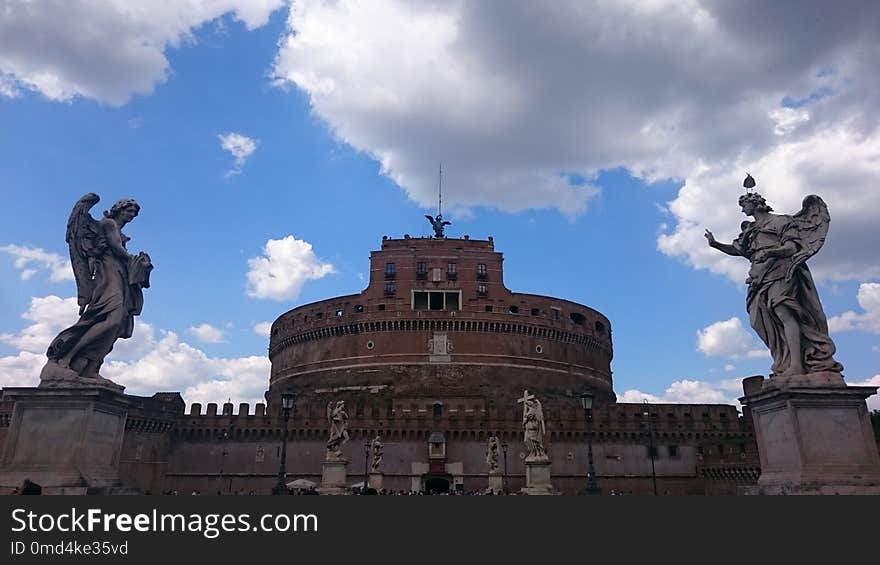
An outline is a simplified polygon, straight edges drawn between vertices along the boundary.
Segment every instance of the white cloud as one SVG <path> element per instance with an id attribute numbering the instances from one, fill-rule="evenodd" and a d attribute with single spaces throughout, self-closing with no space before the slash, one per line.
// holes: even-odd
<path id="1" fill-rule="evenodd" d="M 183 342 L 173 332 L 163 332 L 159 340 L 151 324 L 137 320 L 133 338 L 118 340 L 101 370 L 102 375 L 124 385 L 129 394 L 151 395 L 160 391 L 181 391 L 187 402 L 221 402 L 230 397 L 243 402 L 264 402 L 263 393 L 268 385 L 270 362 L 266 356 L 252 356 L 237 358 L 210 357 L 203 352 Z M 45 352 L 51 340 L 62 330 L 76 321 L 78 309 L 75 297 L 63 299 L 56 296 L 33 297 L 28 309 L 21 317 L 31 323 L 16 334 L 1 334 L 0 340 L 19 349 L 15 355 L 0 356 L 0 386 L 34 386 L 38 384 L 40 371 L 46 362 Z"/>
<path id="2" fill-rule="evenodd" d="M 723 369 L 724 369 L 725 372 L 731 372 L 735 370 L 736 368 L 734 365 L 730 364 L 725 364 Z"/>
<path id="3" fill-rule="evenodd" d="M 0 13 L 0 95 L 8 96 L 22 89 L 34 90 L 55 101 L 68 101 L 79 95 L 113 105 L 123 105 L 135 94 L 150 94 L 157 83 L 165 82 L 171 73 L 165 50 L 194 40 L 193 32 L 202 25 L 229 13 L 251 30 L 264 25 L 273 11 L 284 5 L 284 0 L 190 0 L 183 2 L 153 2 L 148 5 L 126 0 L 44 0 L 40 2 L 13 1 L 4 3 Z"/>
<path id="4" fill-rule="evenodd" d="M 7 387 L 30 387 L 38 385 L 40 372 L 43 366 L 46 362 L 46 357 L 44 353 L 34 353 L 25 351 L 21 351 L 13 356 L 0 356 L 0 388 Z"/>
<path id="5" fill-rule="evenodd" d="M 445 164 L 444 202 L 455 210 L 483 204 L 505 210 L 550 207 L 571 215 L 581 213 L 596 191 L 590 183 L 599 171 L 620 167 L 645 180 L 681 179 L 685 183 L 669 207 L 672 217 L 657 243 L 662 252 L 742 282 L 747 266 L 708 247 L 702 235 L 706 226 L 728 240 L 735 236 L 742 219 L 736 202 L 745 170 L 752 172 L 779 212 L 797 213 L 803 196 L 816 191 L 828 202 L 834 221 L 825 249 L 810 264 L 819 279 L 880 276 L 873 245 L 880 237 L 880 225 L 872 211 L 880 208 L 880 113 L 880 76 L 875 72 L 880 36 L 880 3 L 774 2 L 747 7 L 708 0 L 506 2 L 503 11 L 491 3 L 442 0 L 424 3 L 382 0 L 372 2 L 303 0 L 293 6 L 288 19 L 289 34 L 280 44 L 273 71 L 280 84 L 295 86 L 308 94 L 314 113 L 326 122 L 337 138 L 377 159 L 383 173 L 400 185 L 411 199 L 428 208 L 435 204 L 437 162 Z M 587 181 L 582 187 L 570 181 L 573 174 Z"/>
<path id="6" fill-rule="evenodd" d="M 264 322 L 259 322 L 253 325 L 253 332 L 261 336 L 269 337 L 271 330 L 271 322 L 262 321 Z"/>
<path id="7" fill-rule="evenodd" d="M 304 283 L 309 280 L 316 280 L 334 272 L 333 264 L 321 262 L 312 250 L 312 244 L 289 235 L 279 240 L 268 239 L 261 256 L 248 259 L 249 270 L 247 274 L 248 283 L 247 294 L 252 297 L 278 300 L 295 299 L 299 294 Z"/>
<path id="8" fill-rule="evenodd" d="M 750 171 L 758 181 L 758 188 L 777 213 L 793 214 L 800 211 L 803 197 L 816 192 L 827 202 L 832 219 L 830 230 L 823 249 L 808 262 L 816 280 L 868 279 L 880 277 L 880 264 L 876 260 L 875 243 L 880 237 L 880 222 L 876 221 L 875 210 L 880 209 L 880 192 L 875 188 L 880 179 L 880 131 L 858 132 L 852 123 L 826 127 L 805 138 L 783 143 L 758 156 L 744 156 L 736 160 L 705 167 L 689 175 L 687 181 L 668 207 L 677 220 L 675 228 L 658 237 L 658 249 L 665 254 L 682 258 L 690 265 L 724 275 L 741 285 L 745 279 L 749 263 L 745 258 L 727 256 L 708 246 L 703 234 L 706 228 L 711 229 L 719 241 L 729 242 L 739 233 L 741 221 L 746 220 L 736 203 L 745 171 Z"/>
<path id="9" fill-rule="evenodd" d="M 69 260 L 57 254 L 48 252 L 40 248 L 11 245 L 0 246 L 0 250 L 15 257 L 15 267 L 21 271 L 21 280 L 28 280 L 41 269 L 49 270 L 49 277 L 52 282 L 71 281 L 75 279 Z"/>
<path id="10" fill-rule="evenodd" d="M 130 361 L 108 361 L 102 370 L 104 376 L 127 387 L 126 393 L 150 395 L 158 391 L 180 391 L 187 403 L 198 402 L 224 402 L 228 397 L 240 402 L 264 402 L 263 394 L 268 385 L 270 366 L 268 358 L 264 356 L 253 356 L 238 358 L 224 358 L 210 357 L 200 350 L 180 341 L 177 335 L 172 332 L 165 332 L 154 349 L 138 359 Z"/>
<path id="11" fill-rule="evenodd" d="M 880 283 L 862 283 L 859 287 L 857 298 L 863 312 L 846 311 L 839 315 L 829 318 L 828 323 L 830 332 L 841 332 L 851 330 L 858 330 L 873 333 L 880 333 Z"/>
<path id="12" fill-rule="evenodd" d="M 622 394 L 618 394 L 617 401 L 624 403 L 640 403 L 647 399 L 651 403 L 720 404 L 727 404 L 738 405 L 737 396 L 733 396 L 726 380 L 719 383 L 684 379 L 673 383 L 665 390 L 663 395 L 656 395 L 633 389 L 627 390 Z"/>
<path id="13" fill-rule="evenodd" d="M 701 352 L 708 357 L 718 357 L 734 359 L 743 358 L 760 358 L 770 355 L 744 327 L 741 320 L 737 317 L 733 317 L 727 320 L 716 322 L 697 332 L 697 350 Z M 728 369 L 726 365 L 724 370 L 732 370 Z"/>
<path id="14" fill-rule="evenodd" d="M 197 326 L 190 327 L 188 331 L 200 341 L 206 343 L 219 343 L 223 341 L 225 336 L 224 331 L 207 323 L 203 323 Z"/>
<path id="15" fill-rule="evenodd" d="M 62 330 L 74 324 L 78 319 L 78 313 L 79 309 L 76 298 L 61 298 L 57 296 L 52 295 L 44 297 L 32 297 L 28 310 L 20 316 L 32 323 L 17 334 L 0 334 L 0 342 L 6 343 L 26 352 L 44 355 L 52 339 Z"/>
<path id="16" fill-rule="evenodd" d="M 257 146 L 257 140 L 248 137 L 238 133 L 230 132 L 229 133 L 218 135 L 222 149 L 230 153 L 235 159 L 234 168 L 227 172 L 227 177 L 240 173 L 246 161 L 254 152 Z"/>

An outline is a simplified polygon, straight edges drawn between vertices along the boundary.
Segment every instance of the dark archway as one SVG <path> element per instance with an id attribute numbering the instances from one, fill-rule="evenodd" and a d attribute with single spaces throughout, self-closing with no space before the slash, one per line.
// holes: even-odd
<path id="1" fill-rule="evenodd" d="M 424 488 L 425 492 L 442 493 L 446 493 L 450 491 L 451 477 L 449 476 L 440 476 L 434 475 L 432 476 L 425 476 L 424 481 Z"/>

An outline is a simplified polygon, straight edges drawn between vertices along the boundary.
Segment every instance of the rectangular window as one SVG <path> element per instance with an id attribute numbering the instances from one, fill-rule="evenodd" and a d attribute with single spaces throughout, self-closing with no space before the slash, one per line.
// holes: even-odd
<path id="1" fill-rule="evenodd" d="M 391 262 L 387 263 L 386 264 L 385 274 L 386 278 L 393 278 L 396 274 L 396 268 L 395 263 Z"/>
<path id="2" fill-rule="evenodd" d="M 439 311 L 456 311 L 460 309 L 460 291 L 421 291 L 415 290 L 413 294 L 412 306 L 413 310 L 422 311 L 426 310 Z"/>
<path id="3" fill-rule="evenodd" d="M 457 272 L 456 263 L 449 262 L 447 266 L 447 280 L 457 280 Z"/>
<path id="4" fill-rule="evenodd" d="M 432 269 L 432 281 L 435 282 L 440 282 L 442 279 L 442 270 L 439 268 L 436 268 Z"/>
<path id="5" fill-rule="evenodd" d="M 551 307 L 552 317 L 552 319 L 557 321 L 560 319 L 561 311 L 560 309 L 553 307 Z"/>
<path id="6" fill-rule="evenodd" d="M 668 452 L 670 457 L 678 457 L 679 453 L 677 445 L 669 445 L 668 448 Z"/>
<path id="7" fill-rule="evenodd" d="M 429 310 L 443 310 L 444 297 L 444 293 L 440 292 L 430 292 L 429 295 Z"/>
<path id="8" fill-rule="evenodd" d="M 447 292 L 445 295 L 446 302 L 445 309 L 448 310 L 456 311 L 460 309 L 460 294 L 457 292 Z"/>
<path id="9" fill-rule="evenodd" d="M 428 292 L 415 292 L 413 299 L 413 309 L 419 311 L 428 309 Z"/>
<path id="10" fill-rule="evenodd" d="M 479 284 L 478 287 L 478 295 L 482 296 L 486 296 L 488 294 L 487 289 L 487 285 L 485 284 Z"/>
<path id="11" fill-rule="evenodd" d="M 427 273 L 426 264 L 423 262 L 418 262 L 416 266 L 416 278 L 419 280 L 425 280 L 427 277 Z"/>
<path id="12" fill-rule="evenodd" d="M 392 296 L 395 294 L 396 290 L 396 284 L 393 282 L 386 282 L 385 289 L 385 295 L 388 296 Z"/>
<path id="13" fill-rule="evenodd" d="M 487 271 L 486 266 L 485 264 L 478 264 L 478 275 L 482 275 L 483 276 L 487 275 Z"/>

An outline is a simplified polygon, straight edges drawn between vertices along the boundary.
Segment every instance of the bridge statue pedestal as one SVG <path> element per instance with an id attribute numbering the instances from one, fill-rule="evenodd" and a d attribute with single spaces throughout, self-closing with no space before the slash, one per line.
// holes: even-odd
<path id="1" fill-rule="evenodd" d="M 880 494 L 880 460 L 865 400 L 877 392 L 877 387 L 846 386 L 841 377 L 808 375 L 801 379 L 792 378 L 776 382 L 775 378 L 765 380 L 761 375 L 743 380 L 744 397 L 739 400 L 752 414 L 761 465 L 761 474 L 756 487 L 742 488 L 742 494 L 789 495 L 832 494 Z"/>

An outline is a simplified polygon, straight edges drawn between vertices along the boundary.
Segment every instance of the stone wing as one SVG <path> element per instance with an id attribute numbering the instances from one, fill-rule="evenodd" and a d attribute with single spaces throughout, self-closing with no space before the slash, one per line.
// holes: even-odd
<path id="1" fill-rule="evenodd" d="M 88 193 L 79 199 L 73 208 L 67 224 L 66 241 L 68 243 L 71 262 L 77 286 L 78 302 L 82 314 L 92 297 L 94 283 L 93 279 L 95 263 L 95 259 L 101 256 L 106 250 L 106 245 L 97 222 L 91 216 L 89 211 L 100 199 L 98 195 L 93 193 Z"/>
<path id="2" fill-rule="evenodd" d="M 792 217 L 798 228 L 801 241 L 801 249 L 792 257 L 792 264 L 788 273 L 788 279 L 793 274 L 794 270 L 819 251 L 823 245 L 830 225 L 830 216 L 826 203 L 817 195 L 809 195 L 803 199 L 802 210 Z"/>

